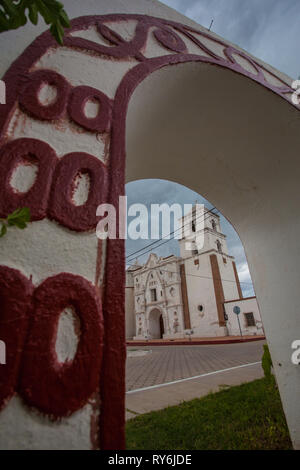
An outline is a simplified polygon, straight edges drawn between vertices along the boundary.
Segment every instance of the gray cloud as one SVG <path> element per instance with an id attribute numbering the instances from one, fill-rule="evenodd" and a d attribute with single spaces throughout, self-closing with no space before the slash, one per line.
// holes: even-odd
<path id="1" fill-rule="evenodd" d="M 262 60 L 294 78 L 298 77 L 300 73 L 299 46 L 300 16 L 300 0 L 181 0 L 164 0 L 163 2 L 205 27 L 209 27 L 212 17 L 214 20 L 213 31 L 228 40 L 236 44 Z"/>

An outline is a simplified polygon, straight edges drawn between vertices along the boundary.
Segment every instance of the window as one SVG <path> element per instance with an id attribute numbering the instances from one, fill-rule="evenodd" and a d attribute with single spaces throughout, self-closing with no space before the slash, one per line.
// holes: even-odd
<path id="1" fill-rule="evenodd" d="M 196 232 L 196 227 L 194 219 L 192 222 L 192 232 Z"/>
<path id="2" fill-rule="evenodd" d="M 197 247 L 196 243 L 193 243 L 192 255 L 197 255 L 199 253 Z"/>
<path id="3" fill-rule="evenodd" d="M 222 252 L 222 245 L 220 241 L 218 239 L 216 242 L 217 246 L 217 250 L 220 252 Z"/>
<path id="4" fill-rule="evenodd" d="M 152 289 L 150 290 L 151 296 L 151 301 L 157 301 L 157 296 L 156 289 Z"/>
<path id="5" fill-rule="evenodd" d="M 253 312 L 251 312 L 243 314 L 245 315 L 246 325 L 247 327 L 256 326 L 255 320 Z"/>

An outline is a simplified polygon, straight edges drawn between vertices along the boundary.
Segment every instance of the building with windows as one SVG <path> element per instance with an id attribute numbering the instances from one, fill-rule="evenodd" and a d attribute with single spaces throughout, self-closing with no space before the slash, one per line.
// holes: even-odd
<path id="1" fill-rule="evenodd" d="M 206 209 L 202 224 L 195 223 L 195 208 L 181 219 L 181 227 L 189 226 L 188 237 L 184 236 L 178 242 L 180 246 L 180 256 L 171 255 L 166 257 L 158 257 L 155 253 L 151 253 L 146 263 L 141 265 L 137 262 L 126 270 L 126 337 L 138 340 L 165 338 L 206 337 L 237 335 L 259 335 L 264 333 L 256 297 L 244 298 L 242 292 L 234 258 L 228 252 L 226 236 L 222 231 L 218 215 Z M 233 307 L 239 307 L 240 314 L 234 313 Z"/>

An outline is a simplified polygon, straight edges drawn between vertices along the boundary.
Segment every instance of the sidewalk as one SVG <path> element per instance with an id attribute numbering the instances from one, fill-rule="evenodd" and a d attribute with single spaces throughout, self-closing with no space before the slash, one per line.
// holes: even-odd
<path id="1" fill-rule="evenodd" d="M 152 339 L 147 341 L 135 340 L 127 340 L 126 342 L 127 346 L 159 346 L 182 345 L 198 345 L 221 344 L 227 344 L 247 342 L 257 341 L 264 340 L 266 336 L 260 335 L 252 336 L 234 336 L 212 337 L 202 337 L 188 339 L 184 338 L 172 339 Z"/>
<path id="2" fill-rule="evenodd" d="M 179 404 L 184 401 L 187 401 L 204 396 L 211 392 L 216 392 L 225 387 L 237 385 L 263 377 L 263 371 L 260 362 L 236 366 L 219 371 L 215 371 L 203 374 L 195 378 L 190 378 L 144 388 L 136 390 L 132 390 L 126 393 L 126 420 L 136 417 L 137 415 Z"/>

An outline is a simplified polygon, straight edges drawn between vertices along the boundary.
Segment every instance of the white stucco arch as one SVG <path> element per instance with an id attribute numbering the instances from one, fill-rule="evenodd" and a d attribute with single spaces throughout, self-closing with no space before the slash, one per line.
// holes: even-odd
<path id="1" fill-rule="evenodd" d="M 300 118 L 298 110 L 259 84 L 231 71 L 205 64 L 186 63 L 175 66 L 167 66 L 151 74 L 136 89 L 129 104 L 126 126 L 127 182 L 137 179 L 152 178 L 168 179 L 187 186 L 200 193 L 217 207 L 229 220 L 235 228 L 243 242 L 263 319 L 285 410 L 294 444 L 299 447 L 299 434 L 300 410 L 297 397 L 300 384 L 299 368 L 291 363 L 291 343 L 300 336 L 300 326 L 297 288 L 299 276 L 300 251 L 298 241 L 300 233 L 299 218 L 300 214 L 298 182 L 300 175 L 298 160 L 300 144 Z"/>

